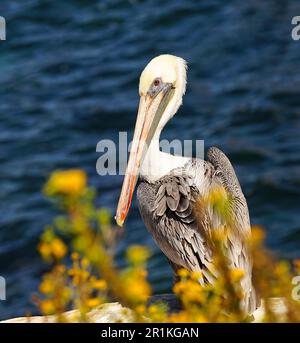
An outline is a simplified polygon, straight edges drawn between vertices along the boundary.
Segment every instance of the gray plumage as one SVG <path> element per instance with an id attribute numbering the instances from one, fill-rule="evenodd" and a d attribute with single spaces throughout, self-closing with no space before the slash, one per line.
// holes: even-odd
<path id="1" fill-rule="evenodd" d="M 199 281 L 202 285 L 207 282 L 213 283 L 218 274 L 213 265 L 213 248 L 209 239 L 212 231 L 229 225 L 213 206 L 207 205 L 203 200 L 214 187 L 221 187 L 227 191 L 229 201 L 230 223 L 231 230 L 224 241 L 224 245 L 230 268 L 240 268 L 244 270 L 246 276 L 240 282 L 245 295 L 244 299 L 241 304 L 243 310 L 248 313 L 252 313 L 257 308 L 257 302 L 251 279 L 252 271 L 252 264 L 246 241 L 250 234 L 250 224 L 247 204 L 233 168 L 226 155 L 214 147 L 209 149 L 207 156 L 207 161 L 192 159 L 182 168 L 174 169 L 167 175 L 152 183 L 142 179 L 138 185 L 137 196 L 139 209 L 146 226 L 160 248 L 169 260 L 174 271 L 182 267 L 192 271 L 201 271 L 203 276 Z"/>

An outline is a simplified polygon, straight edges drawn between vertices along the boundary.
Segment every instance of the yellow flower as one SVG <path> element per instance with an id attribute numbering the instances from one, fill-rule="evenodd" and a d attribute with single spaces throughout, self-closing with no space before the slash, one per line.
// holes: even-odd
<path id="1" fill-rule="evenodd" d="M 88 307 L 93 308 L 101 304 L 101 300 L 99 298 L 95 297 L 93 298 L 91 298 L 87 299 L 86 303 Z"/>
<path id="2" fill-rule="evenodd" d="M 52 300 L 46 299 L 47 300 L 43 300 L 40 304 L 40 308 L 43 314 L 48 315 L 54 314 L 55 312 L 55 308 L 54 304 Z"/>
<path id="3" fill-rule="evenodd" d="M 222 187 L 215 187 L 210 191 L 209 196 L 210 203 L 213 205 L 219 204 L 224 202 L 227 198 L 228 197 L 226 192 L 224 188 Z"/>
<path id="4" fill-rule="evenodd" d="M 94 280 L 92 284 L 93 288 L 100 290 L 106 290 L 107 288 L 107 282 L 104 280 Z"/>
<path id="5" fill-rule="evenodd" d="M 51 246 L 48 244 L 41 242 L 38 246 L 38 250 L 44 260 L 49 260 L 51 256 Z"/>
<path id="6" fill-rule="evenodd" d="M 90 263 L 88 259 L 87 258 L 83 258 L 81 262 L 82 268 L 86 269 L 87 268 L 90 266 Z"/>
<path id="7" fill-rule="evenodd" d="M 61 171 L 57 171 L 52 173 L 44 189 L 45 193 L 50 196 L 57 194 L 78 195 L 82 193 L 86 187 L 87 179 L 86 173 L 84 171 L 77 169 L 70 169 L 72 170 Z"/>
<path id="8" fill-rule="evenodd" d="M 66 269 L 66 266 L 62 264 L 60 264 L 56 266 L 55 269 L 59 274 L 61 274 L 65 273 Z"/>
<path id="9" fill-rule="evenodd" d="M 138 305 L 135 309 L 138 314 L 144 314 L 146 310 L 146 307 L 143 305 Z"/>
<path id="10" fill-rule="evenodd" d="M 244 270 L 237 268 L 230 270 L 230 277 L 232 282 L 235 283 L 241 280 L 245 275 L 245 274 Z"/>
<path id="11" fill-rule="evenodd" d="M 190 272 L 187 270 L 183 268 L 179 269 L 177 272 L 178 276 L 182 277 L 180 278 L 185 278 L 189 276 Z"/>
<path id="12" fill-rule="evenodd" d="M 40 292 L 44 294 L 50 294 L 54 292 L 55 286 L 53 282 L 49 279 L 47 279 L 47 278 L 43 280 L 39 287 Z"/>
<path id="13" fill-rule="evenodd" d="M 147 299 L 151 294 L 151 288 L 149 284 L 146 279 L 140 277 L 139 273 L 135 271 L 133 271 L 123 276 L 122 282 L 124 289 L 126 292 L 125 296 L 132 302 L 136 304 L 142 303 L 146 301 Z"/>
<path id="14" fill-rule="evenodd" d="M 285 261 L 284 262 L 283 260 L 278 263 L 277 264 L 274 269 L 274 273 L 280 277 L 287 275 L 289 271 L 289 263 Z"/>
<path id="15" fill-rule="evenodd" d="M 158 308 L 156 305 L 150 305 L 148 309 L 149 313 L 149 314 L 153 315 L 157 313 L 159 309 Z"/>
<path id="16" fill-rule="evenodd" d="M 79 259 L 79 254 L 77 252 L 73 252 L 71 255 L 72 260 L 74 261 Z"/>
<path id="17" fill-rule="evenodd" d="M 173 288 L 173 292 L 178 295 L 184 291 L 185 289 L 185 284 L 184 282 L 180 282 L 180 281 L 176 283 Z"/>
<path id="18" fill-rule="evenodd" d="M 81 280 L 80 276 L 78 274 L 74 274 L 72 279 L 72 283 L 74 286 L 78 286 L 80 284 Z"/>
<path id="19" fill-rule="evenodd" d="M 250 242 L 255 245 L 261 244 L 264 241 L 265 237 L 265 233 L 263 229 L 263 228 L 258 225 L 253 225 L 251 229 L 251 235 Z"/>
<path id="20" fill-rule="evenodd" d="M 66 255 L 67 251 L 67 247 L 66 246 L 61 239 L 57 238 L 55 238 L 51 243 L 51 248 L 53 256 L 57 259 L 61 259 L 62 258 Z"/>
<path id="21" fill-rule="evenodd" d="M 148 248 L 138 245 L 132 245 L 132 246 L 128 248 L 126 253 L 127 259 L 131 264 L 135 265 L 139 265 L 143 264 L 148 260 L 150 256 L 150 252 Z"/>
<path id="22" fill-rule="evenodd" d="M 201 303 L 204 301 L 203 290 L 202 286 L 197 282 L 191 281 L 190 281 L 186 283 L 186 288 L 182 295 L 182 299 L 185 303 L 189 303 L 194 302 Z"/>
<path id="23" fill-rule="evenodd" d="M 197 281 L 203 277 L 203 276 L 202 272 L 198 271 L 193 271 L 191 274 L 191 276 L 192 280 Z"/>
<path id="24" fill-rule="evenodd" d="M 61 292 L 61 299 L 66 303 L 70 300 L 72 296 L 72 292 L 70 288 L 66 287 L 64 287 Z"/>

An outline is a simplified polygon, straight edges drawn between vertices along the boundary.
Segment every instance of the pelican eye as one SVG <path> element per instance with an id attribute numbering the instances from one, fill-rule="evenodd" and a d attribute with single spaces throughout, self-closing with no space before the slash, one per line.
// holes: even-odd
<path id="1" fill-rule="evenodd" d="M 154 97 L 161 91 L 164 84 L 161 79 L 162 78 L 155 78 L 152 83 L 148 91 L 148 94 L 152 97 Z"/>
<path id="2" fill-rule="evenodd" d="M 160 85 L 161 81 L 161 80 L 157 78 L 157 79 L 154 80 L 153 85 L 157 87 L 158 86 Z"/>

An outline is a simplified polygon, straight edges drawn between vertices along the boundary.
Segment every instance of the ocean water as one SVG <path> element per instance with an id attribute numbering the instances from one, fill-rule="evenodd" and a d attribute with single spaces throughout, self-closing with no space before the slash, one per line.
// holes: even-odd
<path id="1" fill-rule="evenodd" d="M 289 258 L 299 257 L 300 231 L 299 219 L 300 189 L 300 42 L 291 39 L 291 17 L 300 14 L 300 1 L 254 0 L 250 2 L 212 0 L 208 1 L 108 0 L 95 0 L 87 2 L 82 0 L 61 1 L 39 0 L 1 0 L 0 13 L 7 20 L 7 40 L 0 42 L 0 231 L 0 274 L 7 279 L 7 301 L 0 301 L 0 319 L 21 315 L 28 311 L 35 312 L 31 297 L 45 268 L 36 251 L 37 240 L 45 225 L 51 221 L 55 213 L 50 203 L 41 195 L 41 187 L 53 169 L 79 167 L 87 171 L 90 184 L 98 190 L 97 204 L 115 211 L 122 181 L 122 176 L 99 176 L 96 172 L 97 153 L 95 144 L 102 139 L 118 140 L 118 131 L 128 131 L 131 138 L 136 116 L 139 75 L 145 65 L 152 57 L 164 53 L 172 53 L 188 60 L 188 89 L 182 107 L 163 132 L 163 139 L 204 139 L 206 148 L 215 144 L 228 155 L 234 165 L 248 202 L 252 222 L 266 227 L 268 246 L 282 256 Z M 146 230 L 141 220 L 134 201 L 123 237 L 118 248 L 118 260 L 121 265 L 124 250 L 130 243 L 148 244 L 154 252 L 149 265 L 150 279 L 156 293 L 170 290 L 172 280 L 170 267 Z"/>

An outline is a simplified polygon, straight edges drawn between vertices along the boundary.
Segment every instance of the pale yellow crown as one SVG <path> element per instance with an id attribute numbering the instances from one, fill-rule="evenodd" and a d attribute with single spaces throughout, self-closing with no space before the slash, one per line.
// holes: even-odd
<path id="1" fill-rule="evenodd" d="M 172 83 L 176 89 L 176 87 L 180 87 L 183 95 L 185 91 L 186 79 L 186 61 L 179 57 L 171 55 L 165 54 L 167 55 L 161 55 L 154 58 L 150 61 L 143 71 L 140 77 L 139 89 L 139 93 L 141 96 L 146 94 L 155 78 L 160 78 L 165 83 Z"/>

